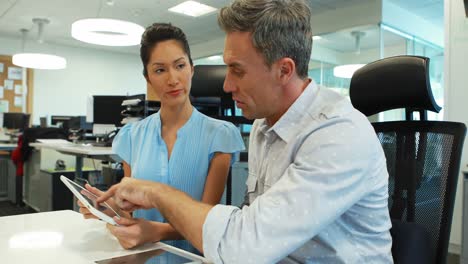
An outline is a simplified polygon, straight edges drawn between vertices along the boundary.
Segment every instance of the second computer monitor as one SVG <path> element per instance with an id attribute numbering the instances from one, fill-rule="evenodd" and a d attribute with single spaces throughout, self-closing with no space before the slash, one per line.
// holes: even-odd
<path id="1" fill-rule="evenodd" d="M 22 131 L 29 126 L 29 120 L 30 116 L 29 114 L 19 113 L 5 112 L 7 113 L 3 113 L 3 127 L 7 128 L 8 129 L 17 129 L 21 131 Z"/>
<path id="2" fill-rule="evenodd" d="M 93 124 L 100 124 L 115 125 L 117 128 L 122 126 L 121 122 L 122 118 L 121 112 L 123 108 L 122 103 L 128 96 L 113 96 L 108 95 L 104 96 L 93 96 Z"/>

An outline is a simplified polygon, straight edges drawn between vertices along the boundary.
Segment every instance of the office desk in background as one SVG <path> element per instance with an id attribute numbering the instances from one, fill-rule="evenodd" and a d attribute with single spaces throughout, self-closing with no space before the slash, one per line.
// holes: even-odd
<path id="1" fill-rule="evenodd" d="M 50 174 L 46 177 L 44 172 L 54 167 L 56 158 L 50 158 L 53 156 L 61 157 L 57 152 L 75 157 L 75 166 L 66 166 L 74 169 L 74 177 L 71 179 L 83 179 L 84 174 L 83 169 L 83 162 L 84 158 L 112 161 L 118 161 L 119 157 L 113 153 L 111 147 L 96 147 L 89 145 L 83 145 L 66 142 L 55 141 L 54 143 L 30 143 L 29 145 L 34 148 L 30 156 L 25 164 L 23 202 L 35 210 L 41 212 L 53 210 L 53 201 L 56 196 L 53 192 L 54 182 L 61 182 L 57 179 L 53 179 L 55 174 Z"/>
<path id="2" fill-rule="evenodd" d="M 0 151 L 10 151 L 14 150 L 17 146 L 17 143 L 1 143 L 0 141 Z"/>
<path id="3" fill-rule="evenodd" d="M 64 263 L 71 264 L 94 263 L 99 260 L 128 255 L 153 249 L 163 248 L 182 256 L 189 256 L 198 260 L 202 263 L 207 263 L 206 259 L 159 242 L 144 245 L 136 249 L 126 250 L 120 246 L 116 238 L 112 236 L 105 226 L 105 222 L 97 220 L 84 220 L 82 215 L 71 210 L 59 211 L 0 217 L 0 262 L 5 264 L 16 263 Z"/>
<path id="4" fill-rule="evenodd" d="M 17 143 L 8 143 L 0 142 L 0 152 L 5 152 L 5 154 L 0 156 L 0 201 L 10 200 L 16 204 L 16 168 L 11 160 L 10 156 L 12 151 L 17 147 Z"/>
<path id="5" fill-rule="evenodd" d="M 120 162 L 121 160 L 118 155 L 114 154 L 111 147 L 95 147 L 91 145 L 76 144 L 70 143 L 62 143 L 64 144 L 56 143 L 30 143 L 29 145 L 34 148 L 39 149 L 43 148 L 55 150 L 61 153 L 68 155 L 72 155 L 76 157 L 75 169 L 76 167 L 75 177 L 82 178 L 83 159 L 86 158 L 116 162 Z"/>

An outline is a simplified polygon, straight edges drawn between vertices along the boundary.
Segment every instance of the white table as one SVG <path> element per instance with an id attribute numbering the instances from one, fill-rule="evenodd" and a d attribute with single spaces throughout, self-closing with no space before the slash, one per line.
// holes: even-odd
<path id="1" fill-rule="evenodd" d="M 67 155 L 72 155 L 76 157 L 76 161 L 75 168 L 76 170 L 75 177 L 82 178 L 83 158 L 88 158 L 118 162 L 122 160 L 113 152 L 111 147 L 97 147 L 90 145 L 67 143 L 30 143 L 29 146 L 39 149 L 44 148 L 48 149 L 52 149 Z"/>
<path id="2" fill-rule="evenodd" d="M 61 263 L 72 264 L 93 263 L 98 260 L 106 259 L 161 248 L 181 256 L 194 258 L 203 263 L 207 263 L 206 259 L 188 252 L 170 246 L 163 243 L 152 243 L 130 250 L 123 249 L 115 238 L 107 229 L 104 222 L 97 220 L 84 220 L 80 214 L 70 210 L 0 217 L 0 262 L 5 264 L 14 263 Z"/>
<path id="3" fill-rule="evenodd" d="M 9 143 L 0 143 L 0 151 L 10 151 L 14 150 L 17 146 L 16 142 L 15 144 Z"/>

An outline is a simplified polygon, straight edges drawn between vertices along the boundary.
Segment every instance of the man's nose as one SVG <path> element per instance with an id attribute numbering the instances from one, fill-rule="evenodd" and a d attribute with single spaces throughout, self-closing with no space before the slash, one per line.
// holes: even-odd
<path id="1" fill-rule="evenodd" d="M 230 75 L 229 70 L 226 74 L 224 82 L 223 89 L 226 93 L 231 93 L 235 91 L 235 86 Z"/>

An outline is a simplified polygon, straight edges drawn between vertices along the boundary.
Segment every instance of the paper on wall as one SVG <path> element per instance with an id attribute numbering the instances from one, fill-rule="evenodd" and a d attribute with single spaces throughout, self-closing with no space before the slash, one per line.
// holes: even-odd
<path id="1" fill-rule="evenodd" d="M 15 107 L 21 107 L 23 104 L 23 100 L 21 96 L 15 96 L 14 99 L 14 103 Z"/>
<path id="2" fill-rule="evenodd" d="M 0 100 L 0 112 L 9 112 L 9 101 L 5 100 Z"/>
<path id="3" fill-rule="evenodd" d="M 22 78 L 22 68 L 16 67 L 8 67 L 8 79 L 15 80 L 21 80 Z"/>
<path id="4" fill-rule="evenodd" d="M 4 71 L 4 64 L 2 63 L 0 63 L 0 73 L 3 73 Z"/>
<path id="5" fill-rule="evenodd" d="M 16 84 L 15 86 L 14 84 L 15 90 L 15 94 L 22 94 L 23 92 L 22 85 Z"/>
<path id="6" fill-rule="evenodd" d="M 7 90 L 13 90 L 14 82 L 13 80 L 5 79 L 4 82 L 4 88 Z"/>
<path id="7" fill-rule="evenodd" d="M 0 86 L 0 99 L 4 97 L 4 87 L 2 86 Z"/>

